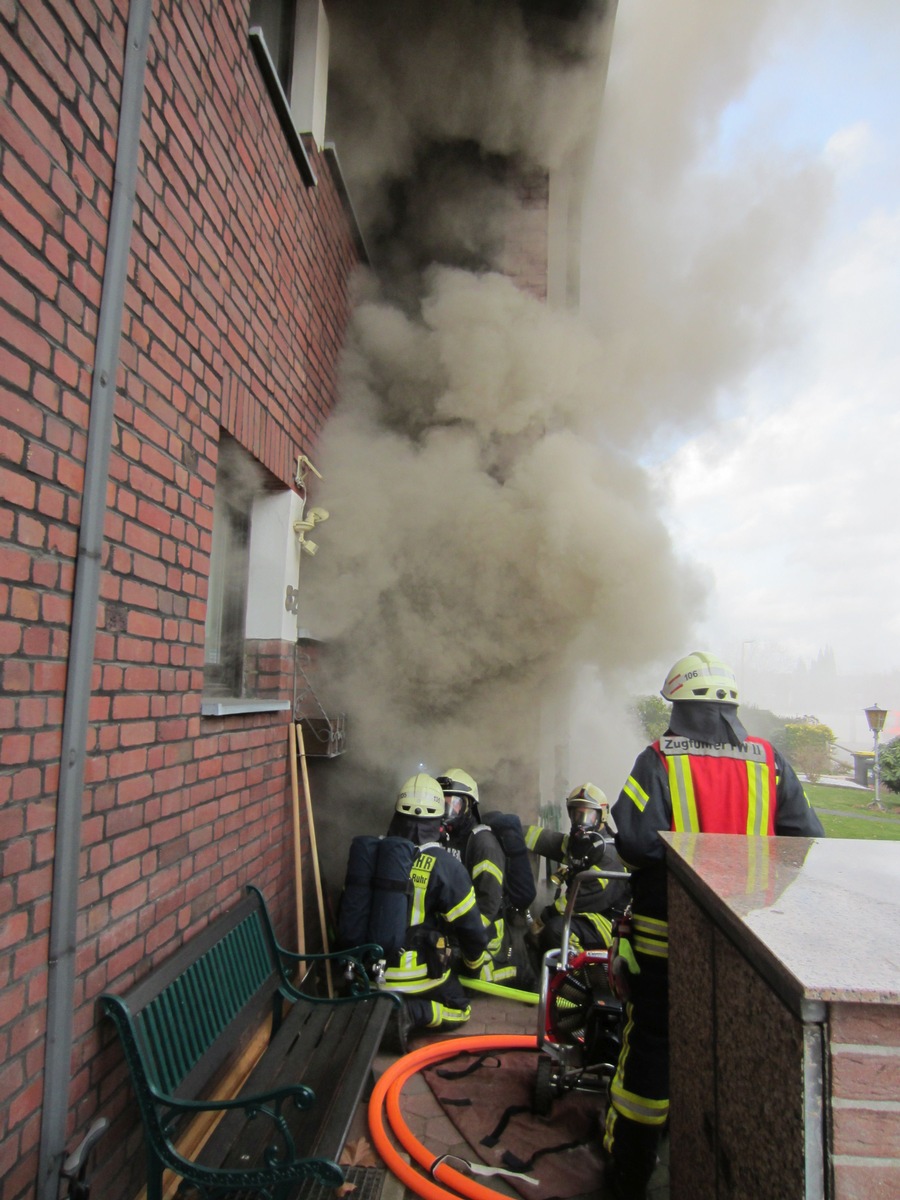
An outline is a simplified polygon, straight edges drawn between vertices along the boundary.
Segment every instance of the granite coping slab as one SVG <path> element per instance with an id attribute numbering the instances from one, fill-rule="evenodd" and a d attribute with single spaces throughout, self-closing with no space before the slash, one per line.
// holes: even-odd
<path id="1" fill-rule="evenodd" d="M 772 984 L 788 1005 L 806 1020 L 822 1020 L 829 1002 L 900 1004 L 900 846 L 895 842 L 814 838 L 763 837 L 665 832 L 660 835 L 667 846 L 667 869 Z"/>

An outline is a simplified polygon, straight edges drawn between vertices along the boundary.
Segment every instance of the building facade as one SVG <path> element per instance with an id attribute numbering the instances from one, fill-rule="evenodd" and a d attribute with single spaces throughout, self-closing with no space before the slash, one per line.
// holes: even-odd
<path id="1" fill-rule="evenodd" d="M 319 5 L 298 4 L 293 36 L 279 20 L 289 6 L 219 0 L 32 0 L 0 11 L 3 104 L 0 466 L 2 691 L 0 948 L 0 1196 L 5 1200 L 56 1196 L 58 1166 L 100 1113 L 111 1122 L 98 1151 L 93 1194 L 115 1200 L 136 1194 L 142 1177 L 141 1133 L 119 1050 L 97 1016 L 97 995 L 122 990 L 255 883 L 264 891 L 285 943 L 296 944 L 288 732 L 297 695 L 297 575 L 318 435 L 336 399 L 336 361 L 348 319 L 348 278 L 364 252 L 332 151 L 323 145 L 322 64 L 327 39 Z"/>

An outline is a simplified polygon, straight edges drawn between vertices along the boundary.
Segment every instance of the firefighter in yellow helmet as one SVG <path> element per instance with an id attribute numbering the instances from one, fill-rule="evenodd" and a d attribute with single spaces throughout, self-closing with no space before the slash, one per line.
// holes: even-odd
<path id="1" fill-rule="evenodd" d="M 554 902 L 543 909 L 533 927 L 529 940 L 538 964 L 548 950 L 559 948 L 562 936 L 568 888 L 576 875 L 588 869 L 595 877 L 594 881 L 580 884 L 571 925 L 570 943 L 576 950 L 608 947 L 612 937 L 612 917 L 624 911 L 628 901 L 628 885 L 624 880 L 602 878 L 600 871 L 624 871 L 606 825 L 610 805 L 603 791 L 590 781 L 573 788 L 565 801 L 571 827 L 566 833 L 534 825 L 525 827 L 525 840 L 529 849 L 559 865 L 553 875 L 557 888 Z"/>
<path id="2" fill-rule="evenodd" d="M 460 946 L 466 968 L 476 974 L 487 959 L 486 948 L 488 936 L 480 917 L 471 881 L 463 865 L 440 844 L 445 799 L 439 783 L 422 771 L 406 781 L 399 793 L 387 836 L 410 839 L 419 849 L 410 871 L 411 895 L 408 913 L 408 929 L 403 948 L 387 961 L 382 986 L 403 996 L 407 1028 L 455 1027 L 468 1021 L 471 1011 L 465 991 L 451 970 L 449 940 L 451 933 Z"/>
<path id="3" fill-rule="evenodd" d="M 472 775 L 460 768 L 452 768 L 436 778 L 443 791 L 445 806 L 443 833 L 444 845 L 462 862 L 471 878 L 481 919 L 488 934 L 487 959 L 477 973 L 478 978 L 507 986 L 534 988 L 535 981 L 525 962 L 514 961 L 512 941 L 508 922 L 514 920 L 513 905 L 507 902 L 506 887 L 507 858 L 501 843 L 488 824 L 481 822 L 478 786 Z"/>
<path id="4" fill-rule="evenodd" d="M 633 908 L 626 1035 L 611 1088 L 604 1142 L 609 1161 L 604 1177 L 604 1196 L 620 1200 L 643 1200 L 656 1163 L 658 1141 L 668 1119 L 668 966 L 667 886 L 663 845 L 657 833 L 670 830 L 755 836 L 823 836 L 823 828 L 791 766 L 768 742 L 748 735 L 738 715 L 738 686 L 732 669 L 708 652 L 694 652 L 676 662 L 666 677 L 660 694 L 673 704 L 667 733 L 640 753 L 612 811 L 619 855 L 632 869 Z"/>

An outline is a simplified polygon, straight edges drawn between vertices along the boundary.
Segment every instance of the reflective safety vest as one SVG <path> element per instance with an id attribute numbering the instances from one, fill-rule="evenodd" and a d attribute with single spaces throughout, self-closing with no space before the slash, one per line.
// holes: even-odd
<path id="1" fill-rule="evenodd" d="M 753 836 L 774 836 L 776 777 L 773 747 L 767 742 L 753 737 L 737 747 L 726 744 L 708 744 L 669 734 L 654 743 L 654 749 L 666 767 L 672 804 L 672 831 L 742 834 Z"/>

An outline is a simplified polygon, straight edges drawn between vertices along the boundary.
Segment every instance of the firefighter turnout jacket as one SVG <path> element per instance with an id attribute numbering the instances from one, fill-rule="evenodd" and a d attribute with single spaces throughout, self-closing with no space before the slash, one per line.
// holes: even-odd
<path id="1" fill-rule="evenodd" d="M 481 919 L 471 881 L 461 862 L 437 842 L 422 844 L 410 872 L 412 887 L 408 936 L 404 947 L 389 958 L 384 977 L 384 986 L 390 990 L 415 995 L 430 991 L 446 983 L 451 973 L 448 933 L 458 941 L 466 968 L 476 973 L 488 958 L 485 948 L 488 941 L 488 934 Z"/>
<path id="2" fill-rule="evenodd" d="M 504 913 L 504 900 L 506 857 L 497 837 L 487 824 L 478 824 L 460 836 L 449 835 L 448 850 L 463 863 L 471 879 L 478 911 L 488 940 L 486 955 L 476 973 L 466 960 L 466 972 L 492 982 L 508 981 L 516 975 L 516 967 L 509 964 L 509 944 Z"/>
<path id="3" fill-rule="evenodd" d="M 701 743 L 689 738 L 668 734 L 640 753 L 612 811 L 617 829 L 616 844 L 622 858 L 635 868 L 663 862 L 665 848 L 656 833 L 662 830 L 743 834 L 748 835 L 823 836 L 824 831 L 793 769 L 767 741 L 750 737 L 740 746 Z"/>
<path id="4" fill-rule="evenodd" d="M 604 871 L 625 871 L 611 839 L 598 835 L 599 840 L 585 852 L 580 845 L 577 837 L 573 838 L 572 832 L 561 832 L 530 824 L 525 831 L 526 846 L 537 854 L 561 865 L 567 886 L 560 889 L 553 903 L 539 915 L 545 926 L 554 914 L 564 915 L 567 902 L 566 894 L 570 882 L 579 871 L 588 870 L 597 878 L 580 883 L 574 911 L 576 915 L 593 927 L 597 937 L 596 945 L 609 946 L 611 939 L 611 918 L 614 911 L 625 908 L 629 895 L 627 882 L 619 879 L 604 879 L 600 873 Z"/>
<path id="5" fill-rule="evenodd" d="M 619 856 L 632 868 L 633 913 L 631 942 L 636 972 L 631 975 L 626 1039 L 612 1084 L 603 1145 L 618 1163 L 634 1168 L 641 1179 L 648 1179 L 655 1160 L 656 1136 L 668 1118 L 668 1029 L 667 1025 L 668 953 L 667 890 L 664 846 L 658 834 L 664 830 L 756 836 L 776 835 L 820 837 L 825 833 L 792 767 L 767 741 L 749 737 L 738 745 L 705 742 L 670 732 L 641 752 L 612 810 Z"/>

